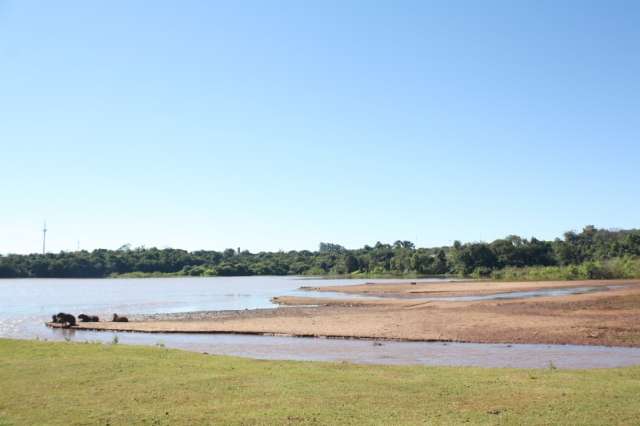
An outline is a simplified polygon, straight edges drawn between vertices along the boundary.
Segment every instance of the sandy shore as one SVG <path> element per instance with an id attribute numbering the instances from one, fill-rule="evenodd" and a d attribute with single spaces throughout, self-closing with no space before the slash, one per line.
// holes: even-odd
<path id="1" fill-rule="evenodd" d="M 360 294 L 380 297 L 407 298 L 465 296 L 477 296 L 502 292 L 525 291 L 531 291 L 543 289 L 560 288 L 591 287 L 636 284 L 640 283 L 640 280 L 591 280 L 587 281 L 557 281 L 503 282 L 481 281 L 457 281 L 441 283 L 423 282 L 416 281 L 414 285 L 406 282 L 388 283 L 368 283 L 360 285 L 347 285 L 312 287 L 301 287 L 305 290 L 323 292 L 336 292 L 348 294 Z"/>
<path id="2" fill-rule="evenodd" d="M 450 341 L 492 343 L 523 343 L 578 344 L 621 346 L 640 346 L 640 280 L 627 281 L 608 281 L 521 283 L 483 283 L 479 282 L 440 284 L 376 284 L 356 286 L 324 287 L 316 290 L 323 291 L 385 295 L 383 299 L 347 300 L 288 297 L 277 298 L 280 304 L 291 305 L 313 304 L 318 306 L 288 306 L 272 309 L 188 313 L 133 317 L 133 321 L 126 323 L 101 322 L 97 323 L 79 323 L 78 329 L 154 332 L 231 333 L 392 339 L 424 341 Z M 622 286 L 594 293 L 524 299 L 465 302 L 411 300 L 405 293 L 455 295 L 485 294 L 490 289 L 492 293 L 564 287 L 607 286 Z"/>

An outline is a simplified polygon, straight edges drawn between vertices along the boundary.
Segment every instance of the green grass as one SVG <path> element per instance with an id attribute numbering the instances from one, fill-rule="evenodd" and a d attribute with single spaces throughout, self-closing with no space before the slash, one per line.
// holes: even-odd
<path id="1" fill-rule="evenodd" d="M 478 271 L 473 275 L 474 278 L 489 277 L 496 280 L 509 281 L 534 281 L 567 280 L 612 279 L 629 279 L 640 278 L 640 258 L 626 257 L 621 258 L 616 258 L 604 261 L 589 261 L 578 265 L 556 266 L 537 266 L 518 268 L 512 267 L 491 271 L 484 275 Z"/>
<path id="2" fill-rule="evenodd" d="M 584 371 L 495 369 L 404 366 L 364 366 L 351 364 L 254 360 L 198 354 L 160 348 L 112 345 L 0 340 L 0 425 L 48 424 L 309 424 L 455 424 L 467 422 L 497 424 L 638 424 L 640 420 L 640 367 Z"/>

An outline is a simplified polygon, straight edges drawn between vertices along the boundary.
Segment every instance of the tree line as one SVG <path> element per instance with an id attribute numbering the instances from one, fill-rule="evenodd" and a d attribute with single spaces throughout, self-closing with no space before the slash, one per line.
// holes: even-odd
<path id="1" fill-rule="evenodd" d="M 46 277 L 51 278 L 95 278 L 125 275 L 241 276 L 252 275 L 441 275 L 447 274 L 489 276 L 506 268 L 551 267 L 565 267 L 619 259 L 638 259 L 640 255 L 640 230 L 608 230 L 587 226 L 580 232 L 566 232 L 563 237 L 550 241 L 528 239 L 513 235 L 489 243 L 481 242 L 462 243 L 457 241 L 451 246 L 418 249 L 411 241 L 397 241 L 392 244 L 381 243 L 357 249 L 348 249 L 338 244 L 320 243 L 318 251 L 259 252 L 255 253 L 230 249 L 219 251 L 200 250 L 191 252 L 179 249 L 135 248 L 124 246 L 117 250 L 96 249 L 98 250 L 23 255 L 11 254 L 0 257 L 0 278 Z"/>

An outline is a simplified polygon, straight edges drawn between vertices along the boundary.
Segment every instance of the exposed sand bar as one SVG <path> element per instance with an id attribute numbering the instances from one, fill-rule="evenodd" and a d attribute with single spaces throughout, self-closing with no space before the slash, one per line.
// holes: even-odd
<path id="1" fill-rule="evenodd" d="M 617 346 L 640 346 L 640 280 L 627 281 L 602 281 L 538 283 L 483 283 L 425 284 L 431 287 L 456 286 L 456 295 L 473 294 L 491 284 L 493 292 L 517 291 L 570 286 L 624 286 L 600 292 L 563 296 L 526 299 L 462 302 L 431 301 L 423 302 L 403 296 L 404 286 L 397 284 L 376 285 L 376 292 L 386 292 L 385 299 L 359 300 L 342 300 L 284 297 L 278 298 L 280 303 L 321 305 L 310 307 L 287 307 L 250 311 L 229 311 L 157 316 L 127 323 L 100 322 L 79 324 L 81 329 L 151 332 L 227 333 L 391 339 L 421 341 L 448 341 L 490 343 L 520 343 L 583 344 Z M 394 298 L 391 287 L 399 291 Z M 420 284 L 406 288 L 421 288 Z"/>
<path id="2" fill-rule="evenodd" d="M 406 282 L 388 283 L 377 283 L 373 282 L 359 285 L 347 285 L 312 287 L 301 287 L 305 290 L 321 292 L 336 292 L 348 294 L 358 294 L 382 297 L 405 298 L 419 298 L 429 296 L 435 297 L 484 295 L 502 292 L 525 291 L 532 291 L 544 289 L 628 285 L 640 284 L 640 280 L 582 280 L 580 281 L 548 281 L 508 282 L 474 281 L 444 282 L 444 283 L 416 282 L 412 284 Z"/>

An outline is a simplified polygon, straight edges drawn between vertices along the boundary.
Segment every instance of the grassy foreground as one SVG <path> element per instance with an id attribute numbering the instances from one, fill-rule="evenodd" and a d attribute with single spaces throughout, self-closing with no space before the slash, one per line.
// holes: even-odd
<path id="1" fill-rule="evenodd" d="M 595 424 L 637 424 L 640 420 L 640 367 L 582 371 L 420 367 L 363 366 L 348 364 L 262 361 L 207 355 L 159 348 L 112 345 L 0 340 L 0 424 L 191 424 L 421 424 L 428 423 Z"/>

